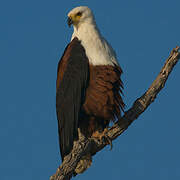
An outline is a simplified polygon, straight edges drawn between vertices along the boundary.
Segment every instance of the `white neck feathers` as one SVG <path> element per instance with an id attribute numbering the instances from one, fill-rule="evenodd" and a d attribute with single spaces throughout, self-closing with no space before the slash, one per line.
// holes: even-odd
<path id="1" fill-rule="evenodd" d="M 91 21 L 87 21 L 80 24 L 80 25 L 78 28 L 74 27 L 74 32 L 71 40 L 75 38 L 73 37 L 77 37 L 80 40 L 83 47 L 85 48 L 86 54 L 89 60 L 89 63 L 93 65 L 110 65 L 114 66 L 114 64 L 118 65 L 118 63 L 116 59 L 116 55 L 114 51 L 107 41 L 102 37 L 98 29 L 97 28 L 96 23 Z"/>

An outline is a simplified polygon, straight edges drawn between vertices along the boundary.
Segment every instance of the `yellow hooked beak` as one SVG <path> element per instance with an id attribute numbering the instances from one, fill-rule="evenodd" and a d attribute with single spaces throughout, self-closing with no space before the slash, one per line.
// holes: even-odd
<path id="1" fill-rule="evenodd" d="M 81 15 L 76 14 L 72 14 L 69 16 L 68 17 L 67 23 L 69 27 L 70 27 L 72 24 L 76 26 L 78 24 L 81 17 Z"/>
<path id="2" fill-rule="evenodd" d="M 73 21 L 70 16 L 69 18 L 68 16 L 67 23 L 69 27 L 73 24 Z"/>

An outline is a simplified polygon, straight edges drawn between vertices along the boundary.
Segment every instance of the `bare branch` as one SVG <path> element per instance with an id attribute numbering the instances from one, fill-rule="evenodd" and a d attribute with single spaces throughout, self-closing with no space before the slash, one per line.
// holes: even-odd
<path id="1" fill-rule="evenodd" d="M 171 51 L 170 55 L 166 61 L 165 64 L 161 70 L 157 77 L 147 91 L 139 98 L 134 102 L 132 107 L 127 111 L 125 113 L 123 117 L 113 125 L 107 133 L 107 136 L 112 140 L 116 139 L 119 136 L 125 131 L 132 122 L 140 116 L 155 99 L 158 93 L 161 91 L 165 84 L 167 80 L 169 75 L 180 58 L 180 47 L 177 47 Z M 73 173 L 77 165 L 80 160 L 84 155 L 89 154 L 93 155 L 95 154 L 106 146 L 107 145 L 92 138 L 88 138 L 90 139 L 81 139 L 74 144 L 73 149 L 71 153 L 65 157 L 64 161 L 58 169 L 55 175 L 51 176 L 50 180 L 67 180 L 71 179 Z"/>

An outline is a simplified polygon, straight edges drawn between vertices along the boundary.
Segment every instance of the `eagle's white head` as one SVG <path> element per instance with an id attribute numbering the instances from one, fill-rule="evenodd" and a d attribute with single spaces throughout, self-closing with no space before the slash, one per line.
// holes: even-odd
<path id="1" fill-rule="evenodd" d="M 77 7 L 71 10 L 68 14 L 68 22 L 67 22 L 70 27 L 72 23 L 73 25 L 77 30 L 82 24 L 86 23 L 90 23 L 88 24 L 94 23 L 94 16 L 91 10 L 86 6 L 79 6 L 81 7 Z"/>
<path id="2" fill-rule="evenodd" d="M 102 36 L 100 32 L 97 27 L 94 16 L 91 10 L 86 6 L 82 6 L 72 9 L 68 14 L 68 22 L 67 22 L 69 26 L 73 25 L 74 29 L 74 31 L 72 35 L 72 41 L 76 36 L 81 42 L 81 43 L 85 50 L 90 63 L 90 64 L 97 65 L 111 65 L 118 64 L 115 53 L 111 46 L 110 45 Z"/>

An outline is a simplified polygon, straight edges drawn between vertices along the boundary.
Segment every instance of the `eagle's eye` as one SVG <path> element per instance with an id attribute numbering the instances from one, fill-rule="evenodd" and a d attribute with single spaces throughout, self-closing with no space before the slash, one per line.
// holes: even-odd
<path id="1" fill-rule="evenodd" d="M 75 15 L 78 16 L 82 16 L 82 12 L 79 12 Z"/>

